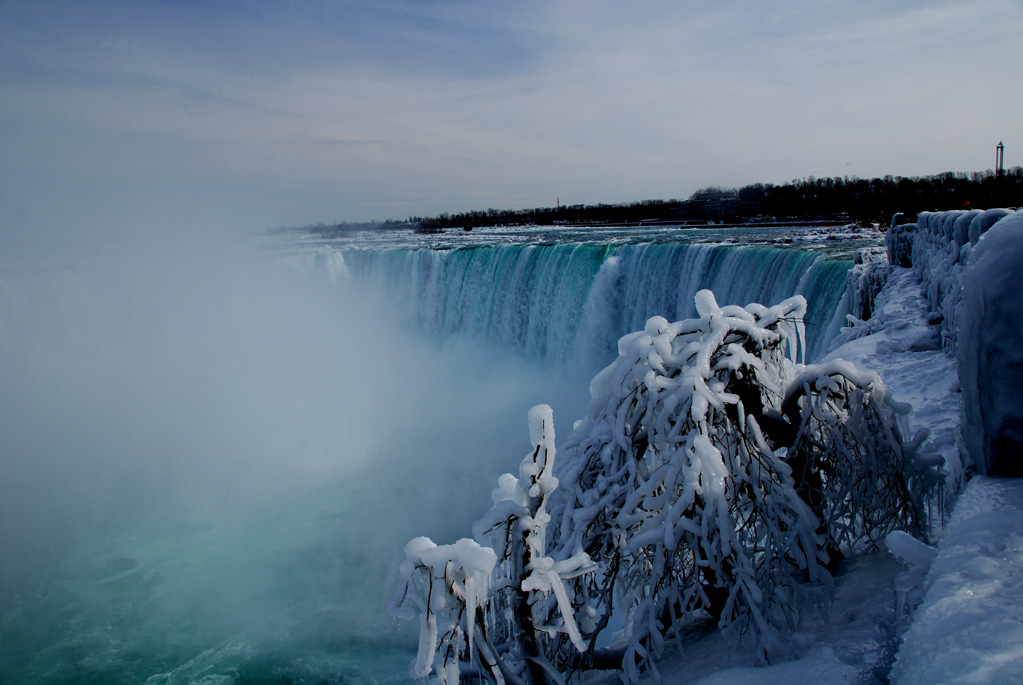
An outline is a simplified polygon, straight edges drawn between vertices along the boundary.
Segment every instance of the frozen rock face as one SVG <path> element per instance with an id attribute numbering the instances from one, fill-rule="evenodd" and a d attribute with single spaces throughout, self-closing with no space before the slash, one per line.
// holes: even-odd
<path id="1" fill-rule="evenodd" d="M 998 222 L 980 236 L 964 272 L 957 355 L 963 395 L 962 441 L 980 474 L 1023 477 L 1023 299 L 1019 295 L 1023 282 L 1023 212 L 1006 212 Z"/>

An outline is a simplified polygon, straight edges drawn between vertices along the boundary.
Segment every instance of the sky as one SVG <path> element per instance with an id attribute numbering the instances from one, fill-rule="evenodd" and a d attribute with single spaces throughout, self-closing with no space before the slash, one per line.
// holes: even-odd
<path id="1" fill-rule="evenodd" d="M 326 0 L 0 0 L 0 244 L 118 232 L 215 227 L 247 229 L 434 215 L 444 212 L 685 198 L 701 187 L 785 182 L 808 176 L 918 175 L 993 168 L 997 142 L 1004 141 L 1007 167 L 1023 161 L 1023 63 L 1017 51 L 1023 20 L 1022 0 L 786 1 L 773 0 L 613 1 Z"/>

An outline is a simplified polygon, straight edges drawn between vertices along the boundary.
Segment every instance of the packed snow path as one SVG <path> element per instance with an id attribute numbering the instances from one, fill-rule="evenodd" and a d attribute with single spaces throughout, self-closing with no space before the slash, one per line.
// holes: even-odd
<path id="1" fill-rule="evenodd" d="M 910 684 L 949 683 L 1023 683 L 1023 479 L 1008 479 L 977 476 L 971 479 L 958 499 L 925 582 L 925 597 L 904 637 L 891 676 L 892 682 Z"/>
<path id="2" fill-rule="evenodd" d="M 861 368 L 877 372 L 897 400 L 911 404 L 910 425 L 913 432 L 921 428 L 930 430 L 929 450 L 943 455 L 950 478 L 956 479 L 961 476 L 962 462 L 957 446 L 960 418 L 960 386 L 955 357 L 940 348 L 940 323 L 928 324 L 928 305 L 922 284 L 911 269 L 896 266 L 888 276 L 884 287 L 875 301 L 875 310 L 871 318 L 844 332 L 845 343 L 824 357 L 824 361 L 839 358 L 852 362 Z M 948 483 L 953 493 L 958 483 Z"/>

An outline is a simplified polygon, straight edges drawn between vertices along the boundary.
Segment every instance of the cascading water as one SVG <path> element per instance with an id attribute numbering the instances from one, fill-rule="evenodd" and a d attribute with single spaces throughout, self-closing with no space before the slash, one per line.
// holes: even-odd
<path id="1" fill-rule="evenodd" d="M 612 360 L 618 337 L 642 328 L 647 318 L 658 314 L 674 321 L 695 316 L 694 295 L 703 287 L 713 290 L 722 304 L 775 303 L 795 293 L 807 296 L 810 307 L 807 317 L 807 358 L 814 358 L 844 323 L 843 294 L 849 262 L 795 249 L 654 243 L 637 245 L 515 245 L 472 247 L 447 250 L 413 249 L 343 252 L 342 259 L 355 284 L 371 287 L 420 330 L 439 338 L 463 335 L 517 348 L 531 357 L 575 365 L 591 373 Z"/>
<path id="2" fill-rule="evenodd" d="M 635 245 L 611 235 L 599 243 L 493 242 L 455 249 L 389 248 L 298 243 L 265 259 L 234 249 L 200 253 L 147 250 L 96 258 L 3 255 L 0 273 L 0 681 L 54 683 L 405 682 L 417 637 L 384 615 L 405 540 L 422 534 L 447 543 L 468 533 L 472 521 L 485 511 L 496 475 L 515 467 L 529 446 L 524 417 L 530 405 L 552 403 L 561 436 L 586 407 L 588 376 L 611 359 L 617 338 L 656 314 L 676 319 L 692 315 L 695 290 L 709 286 L 723 303 L 773 302 L 800 292 L 811 302 L 807 328 L 812 357 L 843 317 L 842 291 L 849 262 L 795 249 L 684 244 L 674 240 Z"/>

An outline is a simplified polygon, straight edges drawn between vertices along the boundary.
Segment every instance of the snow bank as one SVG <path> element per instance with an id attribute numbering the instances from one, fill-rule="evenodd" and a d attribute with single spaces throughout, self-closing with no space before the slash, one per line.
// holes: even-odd
<path id="1" fill-rule="evenodd" d="M 977 477 L 971 480 L 960 497 L 925 581 L 923 604 L 917 609 L 913 623 L 906 633 L 891 674 L 891 683 L 979 682 L 988 683 L 1023 682 L 1023 481 Z"/>

